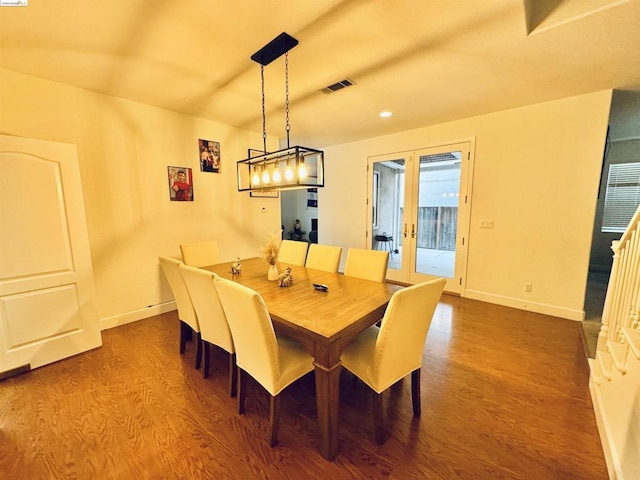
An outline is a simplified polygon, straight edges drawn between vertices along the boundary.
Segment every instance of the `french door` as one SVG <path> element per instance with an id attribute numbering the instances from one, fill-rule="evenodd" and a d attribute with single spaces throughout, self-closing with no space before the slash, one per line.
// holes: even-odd
<path id="1" fill-rule="evenodd" d="M 469 192 L 471 164 L 471 141 L 391 154 L 368 157 L 368 237 L 372 249 L 385 249 L 390 252 L 387 279 L 412 284 L 439 277 L 447 279 L 445 290 L 451 293 L 459 293 L 463 290 L 469 221 Z"/>

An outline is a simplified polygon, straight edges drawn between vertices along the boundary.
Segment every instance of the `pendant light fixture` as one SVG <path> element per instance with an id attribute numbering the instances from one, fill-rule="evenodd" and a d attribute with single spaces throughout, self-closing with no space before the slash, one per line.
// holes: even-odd
<path id="1" fill-rule="evenodd" d="M 288 69 L 288 51 L 299 43 L 296 39 L 283 32 L 257 52 L 251 56 L 252 60 L 259 63 L 261 67 L 263 152 L 249 149 L 249 158 L 237 162 L 238 191 L 256 191 L 289 190 L 303 188 L 315 188 L 324 186 L 324 155 L 323 151 L 301 146 L 290 146 L 290 139 Z M 266 125 L 264 67 L 284 54 L 285 56 L 285 99 L 287 148 L 273 152 L 267 152 L 266 145 Z"/>

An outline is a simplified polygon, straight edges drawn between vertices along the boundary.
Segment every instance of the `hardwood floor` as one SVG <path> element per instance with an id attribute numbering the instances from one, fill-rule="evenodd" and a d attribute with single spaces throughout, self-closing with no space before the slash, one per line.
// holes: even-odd
<path id="1" fill-rule="evenodd" d="M 227 357 L 224 351 L 213 349 L 211 377 L 205 380 L 194 366 L 195 347 L 191 341 L 184 356 L 178 354 L 179 327 L 175 311 L 103 332 L 104 347 L 0 382 L 0 473 L 2 479 L 145 479 L 149 478 L 194 479 L 482 479 L 608 479 L 588 388 L 588 365 L 581 338 L 580 323 L 445 295 L 435 315 L 426 344 L 422 374 L 422 416 L 413 418 L 409 377 L 396 385 L 383 398 L 388 440 L 380 447 L 374 439 L 370 391 L 345 371 L 341 377 L 340 449 L 334 461 L 327 461 L 317 451 L 317 440 L 313 373 L 283 392 L 278 446 L 269 448 L 269 396 L 255 383 L 249 383 L 245 416 L 237 416 L 235 399 L 228 397 Z"/>

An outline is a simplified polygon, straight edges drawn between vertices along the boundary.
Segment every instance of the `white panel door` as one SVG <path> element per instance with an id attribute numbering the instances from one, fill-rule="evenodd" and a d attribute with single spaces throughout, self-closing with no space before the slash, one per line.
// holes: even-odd
<path id="1" fill-rule="evenodd" d="M 94 301 L 93 278 L 76 146 L 66 144 L 0 135 L 0 251 L 0 373 L 29 365 L 35 368 L 102 345 L 102 341 Z"/>

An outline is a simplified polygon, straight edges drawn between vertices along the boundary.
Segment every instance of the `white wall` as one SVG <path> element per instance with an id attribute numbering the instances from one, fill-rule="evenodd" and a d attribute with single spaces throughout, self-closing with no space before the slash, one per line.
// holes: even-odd
<path id="1" fill-rule="evenodd" d="M 0 70 L 0 133 L 77 144 L 80 165 L 96 289 L 96 305 L 103 328 L 146 317 L 172 305 L 161 306 L 173 298 L 158 265 L 158 255 L 180 256 L 179 243 L 210 239 L 218 240 L 223 260 L 256 255 L 268 232 L 280 230 L 280 199 L 249 197 L 248 193 L 237 193 L 235 161 L 246 158 L 247 147 L 262 144 L 261 135 L 220 124 L 28 76 Z M 168 165 L 192 167 L 194 177 L 194 202 L 169 202 L 167 171 Z M 221 174 L 199 172 L 198 138 L 220 141 L 222 163 Z M 277 149 L 278 139 L 268 139 L 272 148 Z M 260 213 L 261 206 L 267 206 L 267 213 Z M 36 196 L 38 192 L 24 192 Z"/>
<path id="2" fill-rule="evenodd" d="M 466 287 L 462 296 L 572 319 L 582 319 L 590 248 L 601 166 L 612 92 L 608 90 L 591 94 L 513 109 L 420 129 L 325 148 L 325 188 L 319 190 L 319 220 L 322 243 L 342 245 L 344 255 L 348 247 L 366 247 L 366 157 L 440 145 L 475 137 L 474 164 Z M 480 229 L 480 220 L 493 220 L 493 230 Z M 524 283 L 533 283 L 533 292 L 524 293 Z"/>
<path id="3" fill-rule="evenodd" d="M 251 198 L 236 191 L 234 161 L 245 157 L 247 145 L 260 145 L 260 134 L 11 72 L 0 70 L 0 133 L 77 144 L 79 155 L 97 295 L 96 303 L 103 325 L 109 326 L 150 315 L 149 308 L 172 299 L 156 262 L 159 254 L 179 255 L 178 243 L 216 237 L 224 259 L 257 254 L 267 232 L 280 230 L 280 199 Z M 432 146 L 474 137 L 476 141 L 467 277 L 463 296 L 576 319 L 581 319 L 598 183 L 612 91 L 601 92 L 504 111 L 440 125 L 325 148 L 325 188 L 320 189 L 318 214 L 322 244 L 365 247 L 366 215 L 366 157 Z M 190 166 L 194 169 L 195 203 L 181 203 L 168 201 L 166 171 L 168 165 Z M 222 174 L 199 173 L 197 138 L 221 141 Z M 479 230 L 480 220 L 494 220 L 494 230 Z M 533 292 L 524 294 L 523 283 L 533 283 Z M 277 149 L 277 139 L 270 139 L 270 148 Z M 267 206 L 267 213 L 260 213 L 261 206 Z"/>

